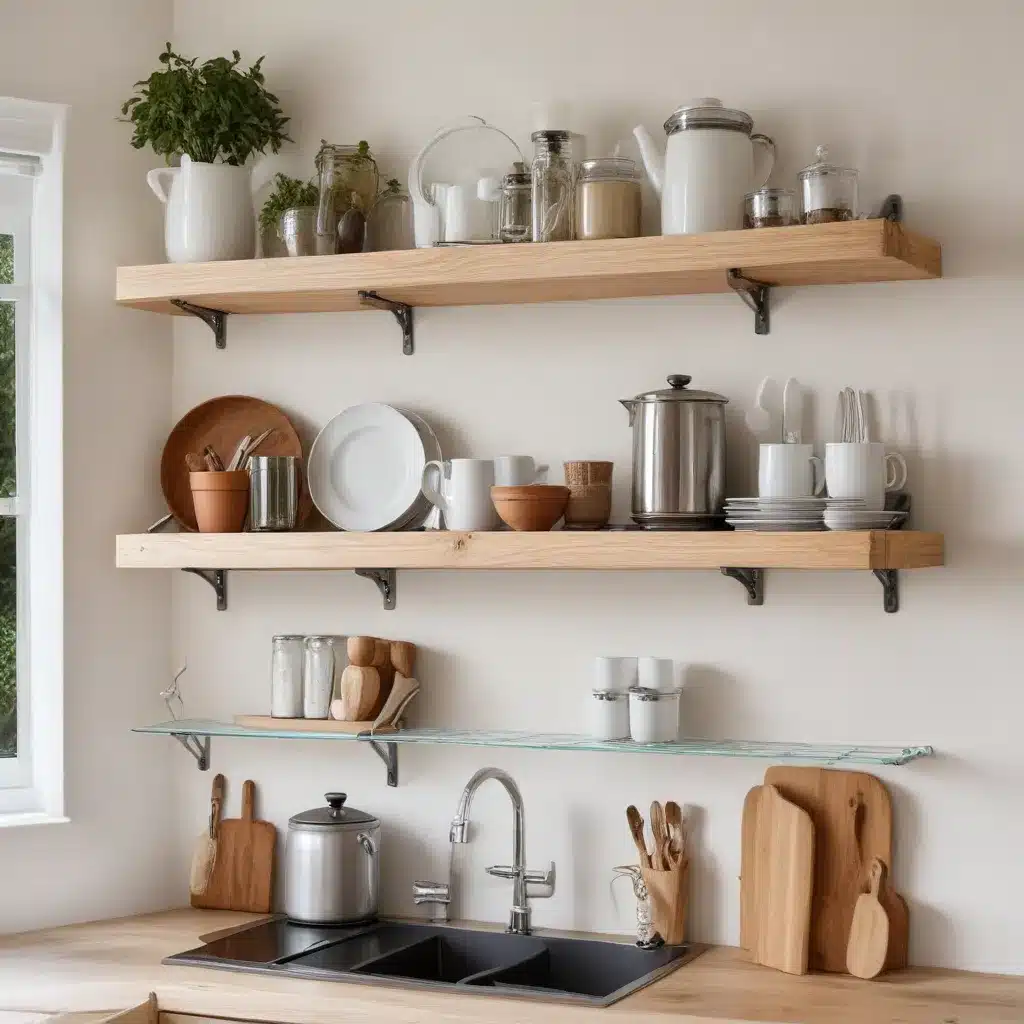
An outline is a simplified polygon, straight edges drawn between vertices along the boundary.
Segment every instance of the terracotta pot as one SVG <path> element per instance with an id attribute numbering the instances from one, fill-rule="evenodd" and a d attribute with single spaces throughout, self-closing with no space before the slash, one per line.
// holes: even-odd
<path id="1" fill-rule="evenodd" d="M 241 532 L 244 526 L 249 502 L 249 474 L 247 470 L 213 472 L 190 472 L 190 483 L 199 532 L 206 533 L 224 533 Z"/>

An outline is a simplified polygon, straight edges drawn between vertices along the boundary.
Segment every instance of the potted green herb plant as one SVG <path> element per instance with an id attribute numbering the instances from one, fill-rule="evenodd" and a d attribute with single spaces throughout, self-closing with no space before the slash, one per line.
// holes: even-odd
<path id="1" fill-rule="evenodd" d="M 175 53 L 169 43 L 159 58 L 162 68 L 136 84 L 140 91 L 121 106 L 122 119 L 133 124 L 132 147 L 140 149 L 148 145 L 169 162 L 179 156 L 181 166 L 151 170 L 146 181 L 165 205 L 165 247 L 171 263 L 250 258 L 254 255 L 255 235 L 249 160 L 269 149 L 276 154 L 284 141 L 291 141 L 285 130 L 288 119 L 283 116 L 276 96 L 265 89 L 261 58 L 246 70 L 240 70 L 240 52 L 232 52 L 232 58 L 215 58 L 202 63 Z"/>
<path id="2" fill-rule="evenodd" d="M 263 257 L 311 255 L 315 254 L 315 239 L 318 198 L 318 185 L 313 182 L 307 182 L 279 173 L 275 175 L 274 189 L 265 202 L 260 212 L 261 244 Z"/>

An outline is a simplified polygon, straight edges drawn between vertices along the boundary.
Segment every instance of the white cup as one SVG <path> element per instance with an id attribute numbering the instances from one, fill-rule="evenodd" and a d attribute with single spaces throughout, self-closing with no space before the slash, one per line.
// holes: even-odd
<path id="1" fill-rule="evenodd" d="M 625 693 L 637 683 L 637 657 L 617 657 L 597 656 L 594 663 L 593 689 Z"/>
<path id="2" fill-rule="evenodd" d="M 422 494 L 444 513 L 446 529 L 450 530 L 469 531 L 494 530 L 498 520 L 489 490 L 494 483 L 494 465 L 492 460 L 462 458 L 443 461 L 431 460 L 424 467 L 421 485 Z M 435 473 L 438 481 L 433 486 L 429 478 Z"/>
<path id="3" fill-rule="evenodd" d="M 641 688 L 659 691 L 663 693 L 675 690 L 674 669 L 674 663 L 671 659 L 667 659 L 647 656 L 637 657 L 637 685 Z"/>
<path id="4" fill-rule="evenodd" d="M 822 460 L 814 455 L 812 444 L 792 444 L 770 443 L 759 445 L 758 493 L 760 497 L 782 498 L 787 497 L 809 497 L 822 494 L 825 484 Z"/>
<path id="5" fill-rule="evenodd" d="M 825 444 L 825 472 L 829 497 L 862 499 L 866 511 L 880 511 L 884 509 L 886 491 L 900 490 L 907 482 L 907 467 L 904 457 L 898 453 L 886 453 L 882 442 L 841 442 Z"/>
<path id="6" fill-rule="evenodd" d="M 523 486 L 533 484 L 537 479 L 539 475 L 547 471 L 547 465 L 538 466 L 532 457 L 523 455 L 502 455 L 494 459 L 495 482 L 496 486 Z"/>

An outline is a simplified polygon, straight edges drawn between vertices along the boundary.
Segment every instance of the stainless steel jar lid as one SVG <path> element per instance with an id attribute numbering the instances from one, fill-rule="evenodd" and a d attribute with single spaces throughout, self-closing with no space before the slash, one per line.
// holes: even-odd
<path id="1" fill-rule="evenodd" d="M 749 135 L 753 128 L 753 121 L 749 114 L 742 111 L 724 107 L 721 100 L 711 97 L 693 100 L 674 111 L 664 123 L 664 130 L 668 136 L 684 130 L 697 129 L 721 129 L 741 132 Z"/>
<path id="2" fill-rule="evenodd" d="M 368 813 L 351 807 L 344 807 L 348 794 L 337 792 L 329 792 L 324 795 L 328 806 L 315 808 L 292 816 L 289 820 L 289 827 L 296 830 L 305 831 L 335 830 L 342 831 L 380 826 L 380 820 Z"/>
<path id="3" fill-rule="evenodd" d="M 631 400 L 637 402 L 658 402 L 667 401 L 728 403 L 729 399 L 711 391 L 691 390 L 688 386 L 693 378 L 689 375 L 681 374 L 674 374 L 667 377 L 669 388 L 651 391 L 637 395 Z"/>

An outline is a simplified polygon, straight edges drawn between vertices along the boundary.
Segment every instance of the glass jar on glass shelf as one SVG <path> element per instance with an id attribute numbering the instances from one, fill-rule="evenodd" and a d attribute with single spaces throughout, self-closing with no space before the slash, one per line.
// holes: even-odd
<path id="1" fill-rule="evenodd" d="M 801 187 L 802 209 L 802 221 L 806 224 L 817 224 L 853 220 L 857 215 L 858 173 L 856 169 L 840 167 L 827 161 L 828 153 L 826 146 L 818 146 L 816 152 L 816 162 L 800 171 L 798 175 Z"/>
<path id="2" fill-rule="evenodd" d="M 346 251 L 359 251 L 362 247 L 362 234 L 354 231 L 352 221 L 360 221 L 365 228 L 365 217 L 372 207 L 377 196 L 379 185 L 379 169 L 365 140 L 354 146 L 327 143 L 323 139 L 316 158 L 319 186 L 319 201 L 317 219 L 317 255 L 323 255 Z M 349 222 L 339 228 L 343 219 L 350 210 L 355 210 L 359 216 L 349 218 Z M 353 249 L 351 238 L 359 233 L 359 249 Z"/>
<path id="3" fill-rule="evenodd" d="M 522 161 L 513 163 L 513 170 L 505 175 L 502 180 L 499 208 L 499 238 L 502 243 L 530 242 L 532 237 L 531 205 L 532 195 L 532 178 L 531 173 Z"/>

